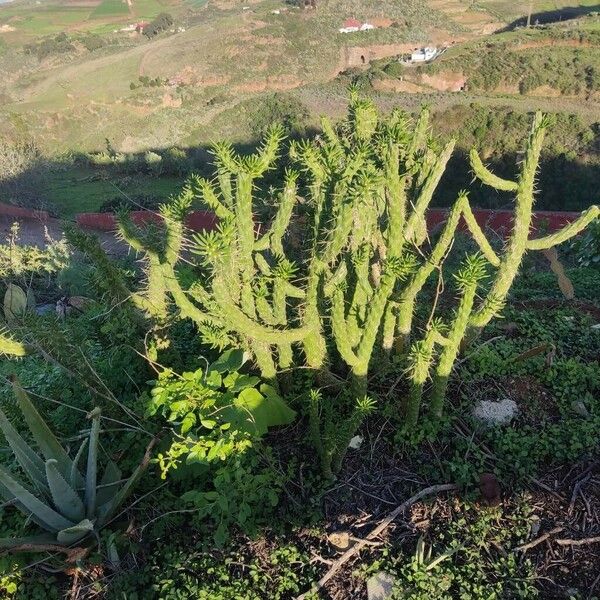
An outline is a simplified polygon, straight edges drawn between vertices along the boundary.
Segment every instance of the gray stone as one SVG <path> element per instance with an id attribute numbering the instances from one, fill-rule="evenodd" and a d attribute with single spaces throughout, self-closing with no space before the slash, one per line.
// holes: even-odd
<path id="1" fill-rule="evenodd" d="M 475 405 L 472 413 L 475 419 L 488 426 L 504 425 L 510 423 L 518 413 L 517 403 L 510 399 L 504 399 L 500 401 L 479 400 Z"/>
<path id="2" fill-rule="evenodd" d="M 391 575 L 385 572 L 378 572 L 367 580 L 367 592 L 369 600 L 385 600 L 390 599 L 395 582 L 395 578 Z"/>

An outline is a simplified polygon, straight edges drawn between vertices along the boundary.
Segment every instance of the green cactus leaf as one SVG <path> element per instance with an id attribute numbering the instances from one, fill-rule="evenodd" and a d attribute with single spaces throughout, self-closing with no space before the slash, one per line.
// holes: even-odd
<path id="1" fill-rule="evenodd" d="M 75 525 L 64 529 L 58 532 L 57 537 L 58 542 L 66 545 L 70 545 L 81 540 L 94 530 L 94 523 L 88 519 L 84 519 Z"/>
<path id="2" fill-rule="evenodd" d="M 97 511 L 98 519 L 96 525 L 99 528 L 107 524 L 119 507 L 129 495 L 147 467 L 150 461 L 151 455 L 151 451 L 154 441 L 148 447 L 142 460 L 136 469 L 119 490 L 110 500 L 99 506 Z"/>
<path id="3" fill-rule="evenodd" d="M 59 472 L 57 466 L 57 460 L 51 459 L 46 461 L 45 467 L 48 484 L 54 504 L 58 511 L 72 521 L 77 522 L 84 518 L 85 509 L 82 501 L 77 493 L 67 482 Z"/>
<path id="4" fill-rule="evenodd" d="M 69 482 L 72 488 L 77 489 L 77 482 L 81 477 L 78 466 L 81 458 L 89 440 L 85 438 L 82 443 L 73 461 L 69 477 Z"/>
<path id="5" fill-rule="evenodd" d="M 61 474 L 66 477 L 70 474 L 72 466 L 72 462 L 68 455 L 41 416 L 31 401 L 28 395 L 15 378 L 13 381 L 13 390 L 20 409 L 36 443 L 39 447 L 46 460 L 53 459 L 57 460 Z M 79 475 L 77 483 L 78 486 L 84 486 L 83 478 Z"/>
<path id="6" fill-rule="evenodd" d="M 11 550 L 19 548 L 20 549 L 34 552 L 37 551 L 47 551 L 49 545 L 50 546 L 57 545 L 57 540 L 52 534 L 42 534 L 41 535 L 16 538 L 0 538 L 0 550 Z"/>
<path id="7" fill-rule="evenodd" d="M 16 498 L 20 505 L 19 508 L 27 514 L 34 516 L 46 529 L 57 532 L 63 529 L 73 526 L 73 523 L 51 508 L 32 494 L 18 482 L 2 467 L 0 467 L 0 483 Z"/>
<path id="8" fill-rule="evenodd" d="M 91 412 L 92 424 L 89 439 L 87 467 L 85 483 L 85 498 L 86 514 L 88 518 L 92 518 L 96 512 L 97 472 L 98 448 L 100 424 L 100 409 L 96 408 Z"/>
<path id="9" fill-rule="evenodd" d="M 7 418 L 4 412 L 0 409 L 0 427 L 6 439 L 14 453 L 19 464 L 37 488 L 46 493 L 49 492 L 46 482 L 44 461 L 34 452 L 26 442 L 14 428 Z"/>

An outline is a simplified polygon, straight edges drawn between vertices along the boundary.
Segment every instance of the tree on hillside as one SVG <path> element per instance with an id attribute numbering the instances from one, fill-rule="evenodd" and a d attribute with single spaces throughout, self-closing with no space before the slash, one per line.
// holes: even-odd
<path id="1" fill-rule="evenodd" d="M 144 34 L 149 38 L 153 37 L 158 34 L 172 26 L 174 22 L 173 17 L 168 13 L 160 13 L 149 25 L 144 28 Z"/>

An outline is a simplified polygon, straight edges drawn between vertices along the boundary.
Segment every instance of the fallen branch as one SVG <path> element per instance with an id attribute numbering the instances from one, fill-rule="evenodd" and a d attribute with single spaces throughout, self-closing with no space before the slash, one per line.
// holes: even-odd
<path id="1" fill-rule="evenodd" d="M 525 551 L 534 547 L 545 541 L 550 537 L 564 530 L 564 527 L 558 527 L 554 528 L 548 532 L 537 538 L 525 544 L 518 546 L 513 549 L 513 552 L 520 551 Z"/>
<path id="2" fill-rule="evenodd" d="M 595 537 L 585 538 L 577 540 L 569 539 L 556 539 L 555 542 L 562 546 L 572 545 L 570 546 L 579 546 L 594 543 L 600 543 L 600 536 Z"/>
<path id="3" fill-rule="evenodd" d="M 333 563 L 331 567 L 319 581 L 308 591 L 298 596 L 295 600 L 304 600 L 308 594 L 313 593 L 322 588 L 339 570 L 342 566 L 356 554 L 374 538 L 378 536 L 400 515 L 416 502 L 427 496 L 444 492 L 457 490 L 459 486 L 452 484 L 439 484 L 424 489 L 407 500 L 396 508 L 371 531 L 365 538 L 360 540 Z"/>

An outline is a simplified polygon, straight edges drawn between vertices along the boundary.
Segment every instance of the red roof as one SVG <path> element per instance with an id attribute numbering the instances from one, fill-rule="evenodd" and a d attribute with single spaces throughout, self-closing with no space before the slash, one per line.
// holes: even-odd
<path id="1" fill-rule="evenodd" d="M 362 24 L 361 22 L 355 19 L 351 18 L 352 19 L 347 19 L 344 23 L 344 28 L 351 28 L 353 27 L 360 28 Z"/>

